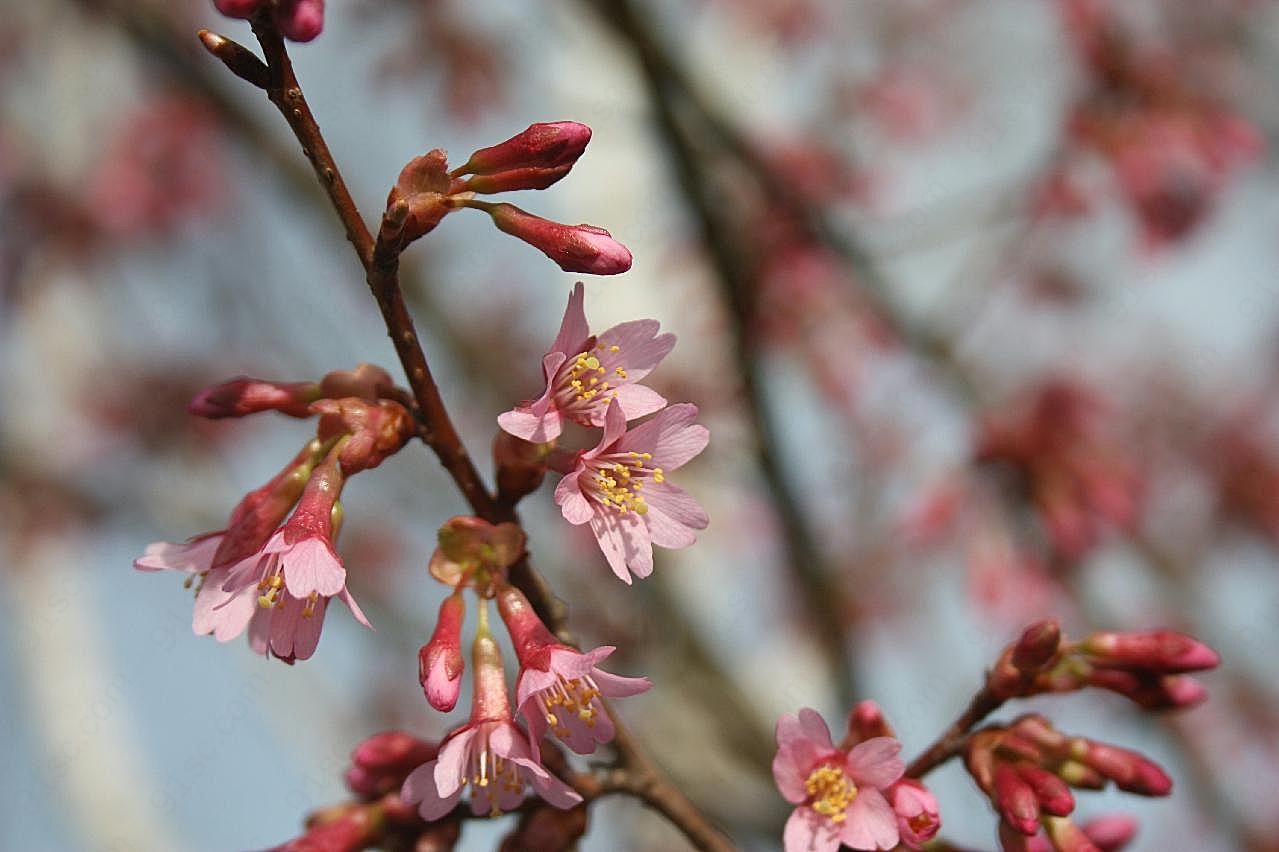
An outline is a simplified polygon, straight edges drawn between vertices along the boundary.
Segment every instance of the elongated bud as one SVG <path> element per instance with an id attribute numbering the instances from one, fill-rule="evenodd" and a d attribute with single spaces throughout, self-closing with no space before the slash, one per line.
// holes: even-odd
<path id="1" fill-rule="evenodd" d="M 320 386 L 315 382 L 277 383 L 241 376 L 234 379 L 208 388 L 198 394 L 188 406 L 188 411 L 194 415 L 211 419 L 238 417 L 269 410 L 277 411 L 293 417 L 304 418 L 310 416 L 308 406 L 320 397 Z"/>
<path id="2" fill-rule="evenodd" d="M 1038 800 L 1040 810 L 1048 814 L 1061 817 L 1067 816 L 1074 810 L 1075 802 L 1070 790 L 1062 779 L 1045 769 L 1029 764 L 1017 764 L 1017 771 L 1022 780 L 1032 788 Z"/>
<path id="3" fill-rule="evenodd" d="M 1051 816 L 1044 819 L 1044 827 L 1056 852 L 1102 852 L 1099 848 L 1093 843 L 1084 831 L 1067 818 Z"/>
<path id="4" fill-rule="evenodd" d="M 1013 649 L 1012 656 L 1012 664 L 1018 669 L 1029 674 L 1035 674 L 1051 664 L 1057 657 L 1061 643 L 1061 632 L 1059 624 L 1053 619 L 1045 619 L 1031 625 L 1025 630 Z"/>
<path id="5" fill-rule="evenodd" d="M 403 731 L 388 731 L 373 735 L 355 747 L 351 754 L 352 764 L 345 774 L 345 779 L 350 790 L 365 800 L 372 800 L 399 789 L 407 775 L 420 765 L 435 758 L 438 750 L 437 744 L 419 739 Z"/>
<path id="6" fill-rule="evenodd" d="M 1207 690 L 1193 678 L 1187 675 L 1161 675 L 1110 668 L 1094 668 L 1087 675 L 1086 682 L 1090 685 L 1123 695 L 1147 710 L 1166 710 L 1186 708 L 1197 705 L 1207 698 Z"/>
<path id="7" fill-rule="evenodd" d="M 1001 819 L 998 829 L 998 838 L 1002 852 L 1043 852 L 1042 846 L 1036 843 L 1036 838 L 1029 836 Z"/>
<path id="8" fill-rule="evenodd" d="M 496 599 L 500 615 L 507 629 L 522 668 L 548 669 L 550 650 L 563 646 L 546 626 L 521 591 L 512 585 L 507 584 L 498 589 Z"/>
<path id="9" fill-rule="evenodd" d="M 202 44 L 209 53 L 220 60 L 235 75 L 264 90 L 269 84 L 269 72 L 267 66 L 255 55 L 242 45 L 206 29 L 197 32 Z M 252 0 L 255 5 L 258 0 Z"/>
<path id="10" fill-rule="evenodd" d="M 533 443 L 517 437 L 503 430 L 498 430 L 493 447 L 499 500 L 511 505 L 540 487 L 547 470 L 547 458 L 550 445 Z"/>
<path id="11" fill-rule="evenodd" d="M 491 194 L 510 191 L 545 189 L 564 177 L 571 169 L 571 164 L 549 168 L 519 168 L 488 175 L 477 175 L 464 180 L 461 185 L 461 191 L 468 191 L 480 194 Z"/>
<path id="12" fill-rule="evenodd" d="M 475 151 L 465 164 L 452 172 L 453 176 L 469 174 L 490 175 L 516 169 L 545 169 L 563 167 L 570 168 L 583 153 L 592 136 L 591 128 L 577 122 L 563 121 L 550 123 L 535 123 L 524 131 L 499 144 Z"/>
<path id="13" fill-rule="evenodd" d="M 377 840 L 381 833 L 381 813 L 370 805 L 349 805 L 340 807 L 335 813 L 326 812 L 318 813 L 303 835 L 276 848 L 270 852 L 358 852 Z"/>
<path id="14" fill-rule="evenodd" d="M 324 19 L 324 0 L 279 0 L 275 14 L 277 24 L 285 37 L 298 42 L 308 42 L 317 37 L 322 30 Z"/>
<path id="15" fill-rule="evenodd" d="M 1039 802 L 1034 790 L 1010 764 L 1000 763 L 994 769 L 993 802 L 1007 823 L 1018 831 L 1030 837 L 1039 830 Z"/>
<path id="16" fill-rule="evenodd" d="M 1119 852 L 1131 842 L 1137 833 L 1138 825 L 1136 819 L 1126 815 L 1108 815 L 1091 820 L 1083 826 L 1084 834 L 1103 852 Z"/>
<path id="17" fill-rule="evenodd" d="M 633 257 L 626 247 L 612 238 L 607 230 L 589 225 L 565 225 L 530 214 L 513 205 L 503 203 L 483 206 L 499 229 L 524 241 L 541 251 L 564 271 L 608 275 L 618 274 L 630 269 Z"/>
<path id="18" fill-rule="evenodd" d="M 1164 674 L 1174 674 L 1212 669 L 1219 665 L 1221 659 L 1212 649 L 1190 636 L 1169 630 L 1161 630 L 1143 633 L 1097 633 L 1088 637 L 1079 644 L 1080 649 L 1093 664 L 1114 668 L 1141 669 Z"/>
<path id="19" fill-rule="evenodd" d="M 1136 752 L 1083 738 L 1077 738 L 1071 741 L 1071 757 L 1096 770 L 1114 782 L 1119 789 L 1145 796 L 1166 796 L 1172 791 L 1172 780 L 1158 765 Z"/>
<path id="20" fill-rule="evenodd" d="M 460 588 L 444 599 L 440 607 L 435 629 L 430 640 L 419 650 L 419 679 L 427 699 L 433 708 L 442 712 L 449 712 L 455 707 L 458 699 L 465 662 L 460 650 L 460 633 L 465 613 L 465 603 Z"/>

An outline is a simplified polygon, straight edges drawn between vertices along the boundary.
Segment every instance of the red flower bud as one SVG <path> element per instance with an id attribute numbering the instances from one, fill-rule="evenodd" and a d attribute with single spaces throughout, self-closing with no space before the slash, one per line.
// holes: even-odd
<path id="1" fill-rule="evenodd" d="M 279 0 L 275 13 L 276 22 L 285 37 L 298 42 L 308 42 L 317 37 L 323 29 L 324 7 L 324 0 Z"/>
<path id="2" fill-rule="evenodd" d="M 1056 658 L 1061 642 L 1061 630 L 1055 619 L 1045 619 L 1031 625 L 1025 630 L 1013 649 L 1012 656 L 1012 664 L 1018 669 L 1029 674 L 1037 673 L 1048 665 Z"/>
<path id="3" fill-rule="evenodd" d="M 275 410 L 293 417 L 304 418 L 310 416 L 309 404 L 320 397 L 320 386 L 313 382 L 278 383 L 241 376 L 234 379 L 208 388 L 198 394 L 187 407 L 190 414 L 211 419 L 238 417 L 269 410 Z"/>
<path id="4" fill-rule="evenodd" d="M 1190 707 L 1202 702 L 1207 696 L 1207 690 L 1192 677 L 1185 675 L 1161 675 L 1108 668 L 1097 668 L 1087 674 L 1087 684 L 1115 692 L 1128 698 L 1147 710 L 1164 710 Z"/>
<path id="5" fill-rule="evenodd" d="M 1189 636 L 1168 629 L 1143 633 L 1097 633 L 1080 642 L 1080 650 L 1096 665 L 1118 668 L 1148 670 L 1155 673 L 1172 674 L 1212 669 L 1219 665 L 1221 659 L 1212 649 Z"/>
<path id="6" fill-rule="evenodd" d="M 1109 778 L 1122 790 L 1148 796 L 1164 796 L 1171 792 L 1172 782 L 1168 775 L 1156 764 L 1136 752 L 1083 738 L 1077 738 L 1071 742 L 1071 756 Z"/>
<path id="7" fill-rule="evenodd" d="M 848 715 L 848 731 L 845 739 L 841 745 L 841 749 L 848 749 L 866 740 L 881 736 L 894 737 L 893 729 L 887 722 L 879 706 L 872 700 L 864 700 L 855 705 Z"/>
<path id="8" fill-rule="evenodd" d="M 1137 820 L 1127 815 L 1110 815 L 1091 820 L 1082 827 L 1085 834 L 1102 852 L 1120 852 L 1136 835 L 1138 828 Z"/>
<path id="9" fill-rule="evenodd" d="M 375 402 L 389 390 L 394 387 L 394 381 L 387 371 L 375 365 L 363 363 L 352 370 L 339 370 L 328 373 L 321 380 L 320 385 L 321 397 L 333 399 L 352 397 L 360 398 L 368 402 Z"/>
<path id="10" fill-rule="evenodd" d="M 1028 836 L 1036 834 L 1039 828 L 1039 801 L 1032 786 L 1025 782 L 1013 766 L 1005 763 L 999 763 L 994 770 L 993 802 L 1007 823 L 1016 830 Z"/>
<path id="11" fill-rule="evenodd" d="M 569 226 L 538 217 L 510 204 L 485 204 L 481 207 L 488 212 L 499 229 L 528 243 L 544 253 L 565 271 L 606 275 L 619 274 L 629 269 L 632 262 L 632 255 L 625 246 L 613 239 L 607 230 L 588 225 Z"/>
<path id="12" fill-rule="evenodd" d="M 348 787 L 356 794 L 367 800 L 372 800 L 398 789 L 411 771 L 436 756 L 437 744 L 422 740 L 402 731 L 388 731 L 373 735 L 359 744 L 352 752 L 352 767 L 347 770 L 346 777 Z"/>
<path id="13" fill-rule="evenodd" d="M 564 121 L 551 123 L 535 123 L 519 134 L 497 145 L 481 149 L 473 153 L 467 163 L 453 172 L 454 176 L 468 174 L 491 175 L 516 169 L 550 169 L 563 167 L 565 174 L 581 155 L 591 138 L 591 128 L 576 122 Z"/>
<path id="14" fill-rule="evenodd" d="M 522 168 L 505 171 L 490 175 L 477 175 L 462 182 L 461 190 L 484 194 L 492 194 L 501 192 L 521 190 L 538 190 L 547 188 L 562 178 L 570 171 L 572 165 L 564 165 L 551 168 Z"/>
<path id="15" fill-rule="evenodd" d="M 460 633 L 465 613 L 465 603 L 460 588 L 442 602 L 434 632 L 428 643 L 422 646 L 419 652 L 419 679 L 427 699 L 433 708 L 442 712 L 449 712 L 455 707 L 459 696 L 461 678 L 465 665 L 464 658 L 460 651 Z"/>
<path id="16" fill-rule="evenodd" d="M 1034 791 L 1039 803 L 1040 810 L 1051 815 L 1061 817 L 1067 816 L 1074 810 L 1075 802 L 1072 794 L 1064 781 L 1049 771 L 1030 764 L 1017 764 L 1017 771 L 1022 780 L 1028 784 Z"/>
<path id="17" fill-rule="evenodd" d="M 541 485 L 546 473 L 549 445 L 535 444 L 517 437 L 503 430 L 498 430 L 493 446 L 499 500 L 511 504 L 533 492 Z"/>

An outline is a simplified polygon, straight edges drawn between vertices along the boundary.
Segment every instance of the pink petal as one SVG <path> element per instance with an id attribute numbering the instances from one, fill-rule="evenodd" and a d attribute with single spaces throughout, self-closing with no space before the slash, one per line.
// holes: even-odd
<path id="1" fill-rule="evenodd" d="M 591 528 L 614 573 L 629 584 L 631 581 L 627 571 L 642 579 L 650 575 L 653 568 L 653 553 L 648 528 L 634 512 L 623 515 L 602 507 L 591 516 Z"/>
<path id="2" fill-rule="evenodd" d="M 592 676 L 600 690 L 601 694 L 608 698 L 622 698 L 642 693 L 651 688 L 652 684 L 647 677 L 625 677 L 597 670 Z"/>
<path id="3" fill-rule="evenodd" d="M 292 654 L 298 660 L 309 659 L 317 648 L 322 629 L 325 614 L 328 602 L 327 598 L 321 598 L 315 605 L 312 615 L 308 617 L 304 616 L 299 617 L 293 640 Z"/>
<path id="4" fill-rule="evenodd" d="M 874 789 L 860 789 L 848 811 L 848 815 L 839 834 L 839 839 L 850 848 L 858 850 L 891 850 L 899 844 L 899 835 L 896 815 L 881 793 Z"/>
<path id="5" fill-rule="evenodd" d="M 455 795 L 461 788 L 461 781 L 468 768 L 470 747 L 478 732 L 478 727 L 468 726 L 445 742 L 438 755 L 434 772 L 435 787 L 441 796 Z"/>
<path id="6" fill-rule="evenodd" d="M 812 743 L 815 747 L 824 752 L 835 751 L 833 741 L 828 726 L 821 715 L 813 708 L 801 708 L 797 716 L 802 736 Z"/>
<path id="7" fill-rule="evenodd" d="M 584 284 L 577 282 L 570 294 L 560 328 L 550 350 L 566 355 L 579 352 L 589 336 L 589 328 L 584 311 Z"/>
<path id="8" fill-rule="evenodd" d="M 291 549 L 281 555 L 286 588 L 290 594 L 300 599 L 308 598 L 313 592 L 328 598 L 341 591 L 345 586 L 346 572 L 328 541 L 318 537 L 309 537 L 297 542 Z"/>
<path id="9" fill-rule="evenodd" d="M 666 406 L 667 402 L 665 398 L 647 386 L 628 382 L 617 387 L 615 391 L 615 396 L 628 421 L 643 417 L 660 410 Z M 600 426 L 604 425 L 602 420 L 592 425 Z M 592 409 L 592 415 L 596 415 L 599 409 Z"/>
<path id="10" fill-rule="evenodd" d="M 787 821 L 784 829 L 783 840 L 784 852 L 836 852 L 839 846 L 839 838 L 835 831 L 831 822 L 807 807 L 795 808 Z"/>
<path id="11" fill-rule="evenodd" d="M 209 534 L 185 543 L 155 542 L 147 545 L 143 555 L 134 561 L 135 570 L 150 571 L 172 570 L 193 573 L 207 571 L 210 567 L 214 556 L 224 536 L 220 534 Z"/>
<path id="12" fill-rule="evenodd" d="M 374 629 L 360 607 L 351 594 L 348 589 L 344 588 L 338 593 L 337 597 L 347 605 L 355 619 L 364 626 L 370 629 Z"/>
<path id="13" fill-rule="evenodd" d="M 294 641 L 301 617 L 303 603 L 289 595 L 285 595 L 283 606 L 271 608 L 269 648 L 276 657 L 289 658 L 294 656 Z"/>
<path id="14" fill-rule="evenodd" d="M 619 403 L 613 398 L 609 403 L 606 413 L 603 433 L 597 446 L 586 452 L 581 457 L 583 461 L 593 459 L 616 442 L 626 433 L 626 418 Z"/>
<path id="15" fill-rule="evenodd" d="M 614 452 L 623 452 L 631 450 L 653 453 L 651 465 L 669 471 L 677 469 L 702 451 L 709 441 L 709 431 L 703 426 L 692 424 L 698 413 L 698 407 L 687 402 L 666 407 L 650 420 L 631 430 L 617 445 Z"/>
<path id="16" fill-rule="evenodd" d="M 582 796 L 558 778 L 548 773 L 545 777 L 531 775 L 530 780 L 534 789 L 541 798 L 549 804 L 556 808 L 565 809 L 572 807 L 582 801 Z M 518 765 L 525 766 L 532 761 L 514 760 Z"/>
<path id="17" fill-rule="evenodd" d="M 544 443 L 556 439 L 562 431 L 562 419 L 558 409 L 550 409 L 544 416 L 539 416 L 526 409 L 517 408 L 499 415 L 497 422 L 501 429 L 516 437 L 536 443 Z"/>
<path id="18" fill-rule="evenodd" d="M 887 787 L 899 779 L 904 771 L 904 763 L 897 756 L 901 749 L 901 743 L 892 737 L 876 737 L 858 744 L 849 752 L 846 762 L 846 772 L 858 788 L 870 787 L 881 788 Z"/>
<path id="19" fill-rule="evenodd" d="M 442 795 L 434 781 L 434 770 L 439 761 L 433 760 L 416 769 L 405 782 L 402 792 L 408 802 L 420 801 L 419 813 L 424 820 L 431 821 L 443 817 L 455 808 L 462 793 L 462 787 L 456 784 L 448 794 Z"/>
<path id="20" fill-rule="evenodd" d="M 257 607 L 249 622 L 248 629 L 248 639 L 251 650 L 258 655 L 265 656 L 269 648 L 271 609 Z"/>
<path id="21" fill-rule="evenodd" d="M 574 472 L 561 479 L 556 488 L 554 498 L 554 502 L 561 507 L 563 517 L 570 523 L 574 525 L 580 525 L 591 520 L 594 512 L 589 501 L 580 491 L 579 472 Z"/>
<path id="22" fill-rule="evenodd" d="M 601 358 L 602 362 L 611 366 L 614 360 L 627 370 L 629 380 L 635 381 L 645 377 L 673 348 L 676 341 L 674 334 L 657 335 L 660 325 L 656 320 L 642 319 L 623 323 L 613 327 L 599 335 L 599 343 L 603 345 L 606 353 L 615 344 L 620 351 L 607 360 Z"/>

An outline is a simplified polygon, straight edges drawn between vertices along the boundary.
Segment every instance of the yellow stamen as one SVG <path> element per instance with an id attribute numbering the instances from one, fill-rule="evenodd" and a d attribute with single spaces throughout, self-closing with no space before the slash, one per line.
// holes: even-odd
<path id="1" fill-rule="evenodd" d="M 846 820 L 848 809 L 858 794 L 857 788 L 841 767 L 827 763 L 819 766 L 811 772 L 805 782 L 805 788 L 810 798 L 810 807 L 837 824 Z"/>

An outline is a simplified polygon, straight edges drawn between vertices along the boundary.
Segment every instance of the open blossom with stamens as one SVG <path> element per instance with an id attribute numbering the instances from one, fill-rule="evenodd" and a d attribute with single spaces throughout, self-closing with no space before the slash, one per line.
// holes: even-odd
<path id="1" fill-rule="evenodd" d="M 615 649 L 606 645 L 584 654 L 556 640 L 518 588 L 507 585 L 497 593 L 499 610 L 510 634 L 521 668 L 516 687 L 518 709 L 527 720 L 534 757 L 540 757 L 539 742 L 548 729 L 578 754 L 593 754 L 596 743 L 608 743 L 614 734 L 613 723 L 600 698 L 628 697 L 647 690 L 651 685 L 647 678 L 630 678 L 614 675 L 597 668 Z"/>
<path id="2" fill-rule="evenodd" d="M 251 647 L 259 653 L 270 654 L 288 662 L 311 657 L 317 645 L 328 600 L 338 596 L 364 626 L 371 626 L 345 587 L 346 571 L 332 544 L 342 512 L 338 501 L 344 480 L 338 462 L 341 450 L 340 441 L 312 474 L 292 516 L 258 552 L 231 566 L 220 588 L 226 597 L 214 605 L 211 616 L 222 629 L 237 632 L 249 626 Z"/>
<path id="3" fill-rule="evenodd" d="M 583 800 L 578 793 L 550 773 L 533 753 L 525 733 L 513 722 L 499 649 L 487 627 L 487 604 L 480 605 L 480 625 L 472 649 L 474 693 L 471 717 L 467 724 L 451 732 L 442 743 L 437 757 L 414 770 L 405 781 L 400 795 L 409 804 L 418 804 L 421 817 L 429 822 L 445 816 L 456 806 L 466 785 L 471 785 L 470 807 L 474 814 L 497 816 L 522 804 L 526 785 L 530 785 L 543 800 L 556 808 L 569 808 Z"/>
<path id="4" fill-rule="evenodd" d="M 778 751 L 773 762 L 773 776 L 785 799 L 797 806 L 786 823 L 783 840 L 786 852 L 835 852 L 841 843 L 855 850 L 890 850 L 899 844 L 898 815 L 885 797 L 885 791 L 901 777 L 905 766 L 897 756 L 902 745 L 891 737 L 874 737 L 845 750 L 835 748 L 826 723 L 816 711 L 804 707 L 797 716 L 785 715 L 778 722 L 776 732 Z"/>
<path id="5" fill-rule="evenodd" d="M 630 584 L 632 573 L 640 579 L 649 575 L 653 567 L 652 545 L 680 549 L 695 542 L 695 530 L 704 529 L 709 521 L 705 511 L 690 495 L 666 480 L 666 473 L 679 467 L 700 453 L 710 439 L 707 428 L 692 423 L 698 412 L 694 404 L 679 404 L 663 409 L 650 420 L 628 431 L 622 407 L 615 399 L 608 405 L 604 432 L 598 446 L 579 455 L 576 466 L 557 486 L 555 500 L 566 520 L 577 526 L 588 522 L 615 575 Z"/>
<path id="6" fill-rule="evenodd" d="M 604 426 L 606 411 L 610 401 L 616 398 L 627 421 L 653 413 L 666 405 L 666 399 L 640 383 L 673 348 L 676 338 L 671 334 L 658 334 L 659 322 L 649 319 L 621 323 L 596 336 L 590 334 L 583 307 L 584 287 L 579 281 L 572 291 L 558 334 L 542 362 L 547 388 L 538 400 L 518 406 L 498 417 L 502 430 L 527 441 L 542 443 L 554 440 L 561 434 L 564 418 L 591 428 Z"/>

